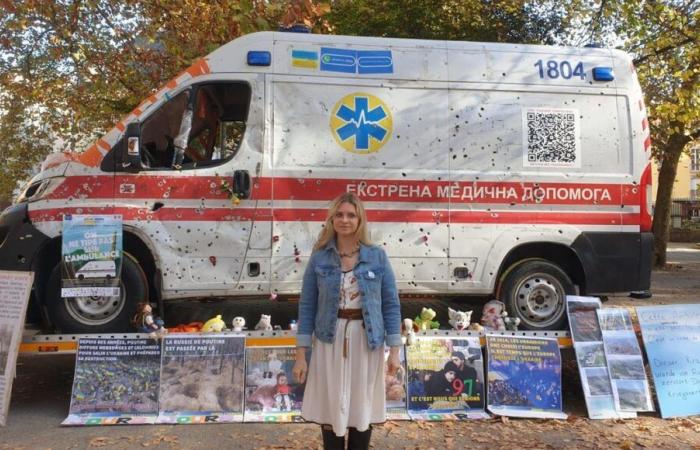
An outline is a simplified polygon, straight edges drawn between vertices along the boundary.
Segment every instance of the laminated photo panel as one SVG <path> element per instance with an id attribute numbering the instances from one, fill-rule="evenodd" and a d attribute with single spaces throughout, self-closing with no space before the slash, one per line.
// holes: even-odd
<path id="1" fill-rule="evenodd" d="M 652 399 L 641 353 L 633 327 L 631 317 L 628 310 L 621 308 L 601 309 L 596 310 L 601 329 L 614 400 L 616 409 L 620 411 L 654 411 Z"/>
<path id="2" fill-rule="evenodd" d="M 687 304 L 685 305 L 674 305 L 637 307 L 636 310 L 658 400 L 661 417 L 666 418 L 691 416 L 700 414 L 700 304 Z"/>
<path id="3" fill-rule="evenodd" d="M 160 397 L 158 423 L 186 424 L 242 422 L 243 418 L 243 390 L 245 371 L 245 337 L 240 335 L 222 334 L 179 334 L 167 336 L 163 342 L 160 385 Z"/>
<path id="4" fill-rule="evenodd" d="M 601 330 L 596 312 L 601 306 L 600 299 L 593 297 L 567 296 L 567 310 L 572 339 L 589 418 L 596 419 L 635 418 L 637 413 L 620 411 L 616 410 L 607 364 Z"/>
<path id="5" fill-rule="evenodd" d="M 417 336 L 413 345 L 406 347 L 408 375 L 408 413 L 413 420 L 429 420 L 433 421 L 479 419 L 491 417 L 484 411 L 484 381 L 482 349 L 478 337 Z"/>
<path id="6" fill-rule="evenodd" d="M 30 272 L 0 271 L 0 402 L 0 426 L 5 426 L 9 409 L 10 399 L 15 372 L 17 356 L 22 336 L 28 302 L 33 282 L 34 274 Z"/>
<path id="7" fill-rule="evenodd" d="M 386 368 L 385 379 L 386 407 L 387 420 L 410 420 L 407 409 L 407 399 L 406 382 L 407 378 L 406 359 L 405 347 L 401 345 L 399 356 L 401 364 L 399 370 L 393 375 L 388 374 L 388 367 Z M 385 347 L 385 361 L 389 355 L 389 347 Z"/>
<path id="8" fill-rule="evenodd" d="M 155 423 L 158 412 L 158 400 L 161 350 L 159 341 L 144 339 L 103 339 L 81 338 L 78 344 L 69 415 L 61 424 L 66 425 L 115 425 L 148 424 Z"/>
<path id="9" fill-rule="evenodd" d="M 561 370 L 561 358 L 557 339 L 519 336 L 487 335 L 488 369 L 487 377 L 488 383 L 488 410 L 494 414 L 504 416 L 534 418 L 551 418 L 564 419 L 568 416 L 562 411 Z"/>
<path id="10" fill-rule="evenodd" d="M 245 408 L 244 421 L 249 422 L 302 422 L 301 415 L 301 410 L 305 385 L 297 382 L 292 373 L 295 360 L 296 348 L 292 345 L 266 345 L 263 341 L 262 345 L 249 344 L 246 351 Z"/>

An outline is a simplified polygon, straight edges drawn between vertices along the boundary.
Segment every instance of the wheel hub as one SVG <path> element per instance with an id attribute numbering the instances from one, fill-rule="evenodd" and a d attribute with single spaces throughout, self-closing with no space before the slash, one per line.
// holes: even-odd
<path id="1" fill-rule="evenodd" d="M 549 322 L 555 322 L 563 311 L 564 299 L 564 290 L 560 283 L 552 277 L 545 274 L 536 274 L 530 276 L 525 279 L 517 286 L 516 291 L 517 307 L 526 320 L 541 326 Z"/>

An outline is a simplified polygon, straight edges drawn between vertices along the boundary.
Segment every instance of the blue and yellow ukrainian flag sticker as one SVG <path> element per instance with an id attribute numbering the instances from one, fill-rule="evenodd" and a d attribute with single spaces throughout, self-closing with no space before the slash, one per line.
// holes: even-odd
<path id="1" fill-rule="evenodd" d="M 292 50 L 292 67 L 314 69 L 318 69 L 319 65 L 319 57 L 317 51 L 297 50 Z"/>
<path id="2" fill-rule="evenodd" d="M 392 117 L 389 107 L 380 99 L 373 95 L 365 93 L 353 93 L 345 96 L 337 102 L 331 113 L 330 124 L 331 131 L 337 143 L 347 151 L 358 154 L 367 154 L 379 151 L 388 141 L 392 133 L 393 123 Z"/>

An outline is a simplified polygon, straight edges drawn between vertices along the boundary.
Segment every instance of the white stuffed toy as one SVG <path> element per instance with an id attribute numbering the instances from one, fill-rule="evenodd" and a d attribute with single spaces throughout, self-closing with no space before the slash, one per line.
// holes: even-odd
<path id="1" fill-rule="evenodd" d="M 418 325 L 414 323 L 413 319 L 405 318 L 402 323 L 401 330 L 402 340 L 405 345 L 412 345 L 415 341 L 415 334 L 419 329 Z"/>
<path id="2" fill-rule="evenodd" d="M 454 329 L 460 331 L 468 329 L 470 322 L 472 311 L 458 311 L 448 307 L 448 314 L 449 318 L 448 322 L 452 327 Z"/>
<path id="3" fill-rule="evenodd" d="M 233 318 L 232 323 L 232 331 L 235 332 L 241 332 L 245 329 L 245 325 L 246 323 L 244 318 L 240 316 L 238 316 Z"/>
<path id="4" fill-rule="evenodd" d="M 269 315 L 261 314 L 261 316 L 259 322 L 255 325 L 255 330 L 272 331 L 273 329 L 272 325 L 271 324 L 271 316 Z"/>
<path id="5" fill-rule="evenodd" d="M 503 303 L 497 300 L 491 300 L 484 305 L 482 316 L 481 323 L 487 330 L 502 331 L 509 330 L 516 331 L 520 323 L 520 318 L 510 318 Z"/>

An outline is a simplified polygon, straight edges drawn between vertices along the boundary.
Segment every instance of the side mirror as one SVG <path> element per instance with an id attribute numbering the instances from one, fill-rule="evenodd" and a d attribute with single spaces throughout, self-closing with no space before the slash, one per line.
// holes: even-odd
<path id="1" fill-rule="evenodd" d="M 233 190 L 235 195 L 240 199 L 246 199 L 250 197 L 251 185 L 251 179 L 248 171 L 244 170 L 238 170 L 234 172 L 233 181 Z"/>
<path id="2" fill-rule="evenodd" d="M 121 169 L 130 172 L 139 172 L 141 168 L 140 136 L 140 122 L 132 122 L 127 125 L 124 139 L 125 147 L 122 154 L 122 165 Z"/>

